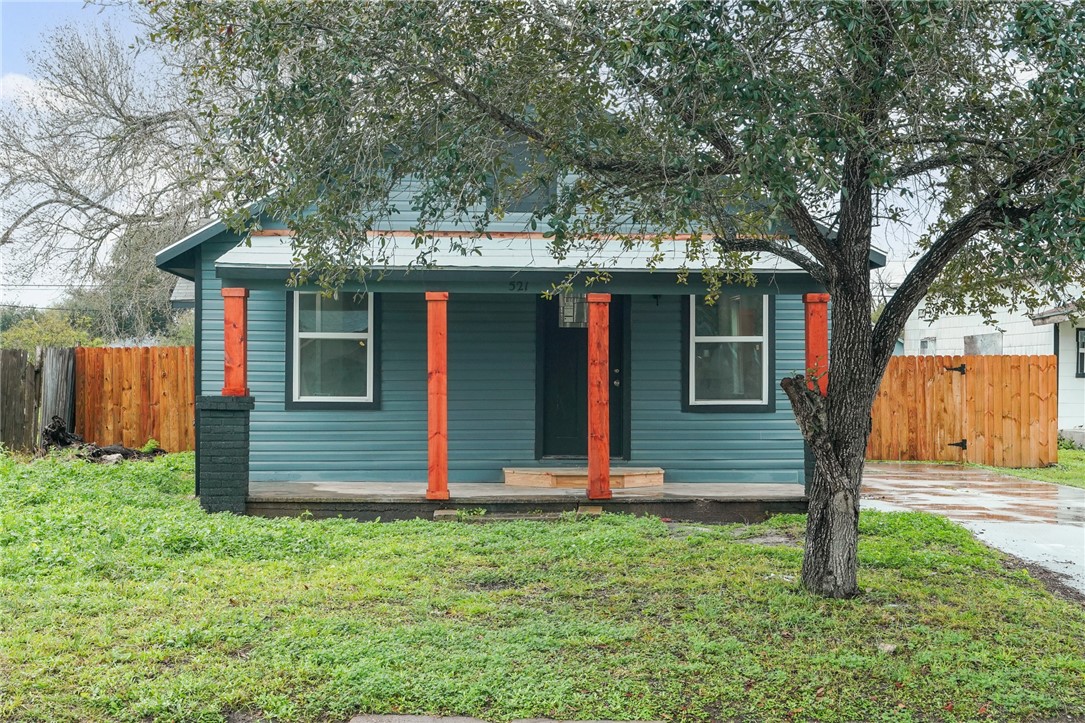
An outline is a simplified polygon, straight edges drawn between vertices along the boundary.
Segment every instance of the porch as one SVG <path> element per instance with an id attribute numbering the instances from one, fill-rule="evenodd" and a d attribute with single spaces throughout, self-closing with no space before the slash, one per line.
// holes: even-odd
<path id="1" fill-rule="evenodd" d="M 801 513 L 806 511 L 807 500 L 802 488 L 793 484 L 733 483 L 669 483 L 663 486 L 620 489 L 611 489 L 611 498 L 604 500 L 587 500 L 583 489 L 561 488 L 530 488 L 491 483 L 448 483 L 449 501 L 427 499 L 427 483 L 325 482 L 250 482 L 245 510 L 247 514 L 271 517 L 310 515 L 315 518 L 345 517 L 362 521 L 417 519 L 436 519 L 444 511 L 514 517 L 518 515 L 549 515 L 590 510 L 613 513 L 657 516 L 676 520 L 715 523 L 760 521 L 774 514 Z"/>

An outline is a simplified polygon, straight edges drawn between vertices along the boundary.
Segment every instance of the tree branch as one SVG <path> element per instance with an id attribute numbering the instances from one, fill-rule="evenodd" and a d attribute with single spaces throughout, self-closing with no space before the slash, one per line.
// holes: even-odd
<path id="1" fill-rule="evenodd" d="M 896 341 L 908 318 L 925 295 L 930 286 L 946 266 L 969 241 L 982 231 L 997 227 L 1001 224 L 1020 222 L 1039 209 L 1039 205 L 1020 207 L 999 205 L 1005 194 L 1014 192 L 1065 161 L 1064 154 L 1053 154 L 1040 157 L 1022 166 L 985 195 L 971 210 L 948 227 L 930 246 L 886 305 L 873 331 L 872 352 L 874 375 L 872 382 L 876 388 L 892 353 Z"/>
<path id="2" fill-rule="evenodd" d="M 815 280 L 824 285 L 828 285 L 829 279 L 826 269 L 814 259 L 807 255 L 783 242 L 766 239 L 716 239 L 716 245 L 722 251 L 730 251 L 743 253 L 754 252 L 762 252 L 772 254 L 791 262 L 808 272 Z"/>

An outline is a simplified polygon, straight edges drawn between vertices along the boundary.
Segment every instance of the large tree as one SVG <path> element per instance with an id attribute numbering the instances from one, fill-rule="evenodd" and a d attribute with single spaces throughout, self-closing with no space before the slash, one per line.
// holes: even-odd
<path id="1" fill-rule="evenodd" d="M 320 283 L 333 286 L 380 260 L 377 224 L 404 201 L 396 192 L 409 177 L 420 214 L 419 235 L 452 217 L 474 223 L 480 233 L 513 202 L 560 178 L 557 193 L 541 194 L 532 222 L 551 230 L 554 254 L 616 232 L 633 238 L 691 232 L 691 264 L 723 252 L 708 281 L 727 271 L 741 274 L 746 253 L 774 253 L 803 267 L 832 294 L 831 375 L 826 397 L 812 391 L 805 376 L 781 380 L 815 461 L 802 579 L 808 590 L 835 598 L 856 595 L 859 491 L 873 399 L 904 321 L 939 277 L 954 279 L 956 301 L 1028 294 L 1033 301 L 1057 296 L 1064 283 L 1080 278 L 1085 252 L 1082 150 L 1085 145 L 1085 7 L 1080 3 L 905 2 L 901 1 L 771 2 L 752 0 L 705 2 L 277 2 L 196 3 L 150 0 L 162 37 L 197 55 L 190 72 L 199 89 L 209 78 L 236 99 L 227 111 L 194 97 L 214 128 L 207 157 L 216 167 L 237 169 L 225 187 L 224 206 L 239 209 L 256 198 L 293 225 L 297 250 Z M 873 324 L 868 258 L 873 225 L 898 223 L 912 206 L 934 217 L 912 271 Z M 787 227 L 791 241 L 759 231 Z"/>
<path id="2" fill-rule="evenodd" d="M 153 266 L 154 253 L 211 214 L 207 199 L 227 173 L 221 168 L 206 176 L 197 155 L 207 132 L 204 117 L 186 102 L 190 85 L 178 70 L 189 59 L 168 46 L 148 45 L 140 36 L 147 15 L 131 5 L 133 25 L 123 35 L 108 24 L 58 27 L 49 32 L 29 59 L 34 80 L 24 95 L 14 93 L 0 108 L 0 245 L 8 278 L 74 283 L 59 305 L 78 309 L 93 336 L 109 340 L 141 340 L 176 333 L 176 314 L 169 303 L 176 279 Z"/>

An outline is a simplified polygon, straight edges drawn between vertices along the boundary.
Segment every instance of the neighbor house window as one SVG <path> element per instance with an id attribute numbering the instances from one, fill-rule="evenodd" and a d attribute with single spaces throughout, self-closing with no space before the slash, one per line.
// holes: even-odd
<path id="1" fill-rule="evenodd" d="M 1085 329 L 1076 329 L 1076 377 L 1085 377 Z"/>
<path id="2" fill-rule="evenodd" d="M 292 400 L 296 402 L 354 402 L 365 403 L 374 401 L 374 358 L 373 297 L 365 293 L 341 292 L 336 297 L 327 297 L 317 293 L 298 292 L 293 294 Z"/>
<path id="3" fill-rule="evenodd" d="M 927 337 L 920 340 L 920 355 L 937 355 L 937 337 Z"/>
<path id="4" fill-rule="evenodd" d="M 1003 351 L 1003 335 L 1000 331 L 986 334 L 964 336 L 964 355 L 1001 355 Z"/>
<path id="5" fill-rule="evenodd" d="M 769 296 L 724 293 L 710 306 L 702 296 L 691 296 L 689 307 L 689 365 L 688 404 L 693 407 L 765 405 L 769 403 Z"/>

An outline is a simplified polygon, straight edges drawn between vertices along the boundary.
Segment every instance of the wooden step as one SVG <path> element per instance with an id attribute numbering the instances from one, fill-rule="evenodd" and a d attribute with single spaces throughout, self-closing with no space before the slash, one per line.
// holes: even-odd
<path id="1" fill-rule="evenodd" d="M 586 467 L 540 467 L 538 468 L 503 468 L 504 485 L 519 487 L 550 488 L 565 488 L 588 489 L 588 471 Z M 610 485 L 612 489 L 619 489 L 662 486 L 664 482 L 664 470 L 660 468 L 615 467 L 610 470 Z"/>

